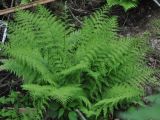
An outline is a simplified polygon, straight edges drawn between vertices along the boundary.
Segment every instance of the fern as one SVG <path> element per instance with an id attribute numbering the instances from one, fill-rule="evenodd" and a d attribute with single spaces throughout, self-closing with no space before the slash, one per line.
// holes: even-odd
<path id="1" fill-rule="evenodd" d="M 107 0 L 107 1 L 110 7 L 111 6 L 118 5 L 122 6 L 125 10 L 126 11 L 137 6 L 138 2 L 138 0 Z"/>
<path id="2" fill-rule="evenodd" d="M 48 86 L 42 86 L 36 85 L 30 84 L 32 85 L 27 84 L 29 85 L 23 85 L 23 87 L 25 90 L 29 90 L 32 95 L 33 93 L 33 96 L 37 98 L 42 97 L 50 97 L 54 99 L 58 102 L 59 102 L 63 105 L 65 105 L 75 99 L 79 100 L 81 100 L 86 103 L 87 106 L 90 106 L 90 102 L 85 99 L 85 92 L 84 94 L 83 89 L 76 85 L 64 86 L 61 88 L 55 88 L 52 86 L 46 85 Z M 74 99 L 72 99 L 73 97 Z"/>
<path id="3" fill-rule="evenodd" d="M 58 106 L 57 111 L 61 112 L 59 116 L 66 119 L 66 113 L 71 113 L 67 116 L 70 120 L 72 113 L 75 117 L 75 110 L 80 109 L 89 119 L 95 119 L 96 115 L 98 120 L 103 113 L 104 117 L 108 116 L 109 112 L 113 112 L 114 108 L 125 102 L 129 103 L 140 98 L 144 93 L 143 86 L 148 83 L 157 84 L 155 79 L 151 76 L 154 71 L 145 66 L 143 59 L 146 51 L 140 47 L 146 47 L 145 42 L 139 42 L 144 39 L 138 38 L 119 38 L 116 32 L 117 30 L 117 21 L 115 17 L 110 17 L 107 15 L 109 7 L 105 6 L 103 8 L 89 17 L 85 17 L 83 26 L 79 30 L 71 31 L 74 29 L 68 27 L 60 20 L 59 20 L 43 7 L 38 7 L 36 12 L 32 13 L 28 11 L 19 11 L 16 15 L 15 22 L 10 24 L 10 32 L 9 37 L 10 41 L 4 45 L 4 52 L 7 56 L 8 60 L 4 61 L 1 67 L 2 70 L 6 70 L 11 72 L 23 79 L 23 83 L 22 88 L 30 93 L 33 101 L 32 105 L 36 108 L 37 114 L 37 119 L 42 119 L 45 113 L 49 110 L 51 103 Z"/>
<path id="4" fill-rule="evenodd" d="M 132 100 L 133 100 L 133 97 L 136 101 L 136 98 L 139 98 L 139 96 L 143 95 L 141 91 L 137 89 L 136 89 L 133 87 L 131 87 L 127 85 L 115 85 L 106 92 L 102 100 L 98 101 L 93 107 L 93 109 L 99 111 L 96 113 L 101 113 L 102 110 L 103 113 L 105 117 L 107 112 L 108 114 L 108 111 L 113 112 L 113 105 L 116 109 L 118 106 L 118 104 L 125 102 L 129 102 L 128 103 Z M 100 114 L 96 115 L 99 116 L 99 115 Z"/>

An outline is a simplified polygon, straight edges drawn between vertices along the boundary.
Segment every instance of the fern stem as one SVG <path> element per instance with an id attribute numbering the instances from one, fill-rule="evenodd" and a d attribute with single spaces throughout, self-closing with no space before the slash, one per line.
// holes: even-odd
<path id="1" fill-rule="evenodd" d="M 79 109 L 74 110 L 77 112 L 81 119 L 82 120 L 87 120 L 84 116 L 79 110 Z"/>

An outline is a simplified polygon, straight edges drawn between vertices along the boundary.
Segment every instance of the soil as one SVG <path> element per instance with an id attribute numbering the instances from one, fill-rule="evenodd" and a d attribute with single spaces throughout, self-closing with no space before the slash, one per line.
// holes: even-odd
<path id="1" fill-rule="evenodd" d="M 142 0 L 138 7 L 130 10 L 127 12 L 124 11 L 123 8 L 119 7 L 116 7 L 112 8 L 111 14 L 118 17 L 119 27 L 119 31 L 120 35 L 127 36 L 137 36 L 141 35 L 146 32 L 148 32 L 150 33 L 149 42 L 150 40 L 150 45 L 153 51 L 147 55 L 147 59 L 148 63 L 149 66 L 155 68 L 160 68 L 160 39 L 159 34 L 155 33 L 155 32 L 152 27 L 151 22 L 156 19 L 159 19 L 160 17 L 160 7 L 159 7 L 151 0 Z M 160 75 L 155 75 L 159 78 L 160 78 Z"/>
<path id="2" fill-rule="evenodd" d="M 122 8 L 118 7 L 119 8 L 113 8 L 112 11 L 112 15 L 114 15 L 118 16 L 118 19 L 120 27 L 121 34 L 126 35 L 135 35 L 150 29 L 148 24 L 151 22 L 149 21 L 159 16 L 160 18 L 160 7 L 159 7 L 151 0 L 142 0 L 138 7 L 132 9 L 127 12 L 125 12 Z"/>

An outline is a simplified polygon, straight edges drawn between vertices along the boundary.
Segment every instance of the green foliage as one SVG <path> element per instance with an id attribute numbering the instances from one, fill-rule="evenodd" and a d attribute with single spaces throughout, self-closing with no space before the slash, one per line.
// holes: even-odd
<path id="1" fill-rule="evenodd" d="M 12 119 L 10 118 L 14 119 L 17 119 L 18 117 L 17 113 L 17 109 L 16 108 L 14 109 L 8 109 L 2 108 L 0 111 L 0 115 L 1 117 L 0 118 Z M 16 102 L 16 98 L 17 100 L 18 94 L 15 92 L 11 92 L 11 94 L 7 97 L 1 97 L 0 100 L 0 105 L 11 104 L 17 103 Z"/>
<path id="2" fill-rule="evenodd" d="M 29 84 L 25 85 L 23 85 L 23 87 L 25 90 L 29 90 L 33 97 L 34 95 L 35 99 L 41 97 L 45 98 L 46 97 L 50 97 L 57 101 L 58 102 L 59 102 L 63 105 L 65 106 L 67 103 L 72 102 L 72 100 L 77 99 L 78 101 L 81 100 L 79 101 L 84 101 L 84 104 L 85 102 L 87 106 L 90 106 L 90 102 L 86 99 L 83 91 L 82 88 L 81 88 L 76 85 L 64 86 L 60 88 L 57 88 L 53 86 L 48 85 L 44 86 Z M 75 98 L 73 99 L 70 98 Z"/>
<path id="3" fill-rule="evenodd" d="M 141 49 L 146 47 L 145 42 L 139 42 L 145 40 L 141 38 L 119 38 L 116 32 L 117 30 L 117 22 L 116 18 L 107 16 L 108 9 L 105 5 L 103 8 L 89 17 L 84 18 L 84 23 L 81 29 L 75 31 L 56 17 L 51 15 L 49 11 L 42 7 L 38 7 L 35 13 L 32 13 L 28 11 L 18 11 L 14 23 L 10 23 L 10 32 L 9 37 L 10 41 L 4 45 L 4 53 L 8 58 L 1 66 L 1 70 L 6 70 L 11 72 L 23 79 L 23 83 L 22 88 L 28 91 L 32 97 L 33 102 L 32 105 L 36 110 L 36 119 L 42 119 L 45 115 L 54 118 L 74 120 L 78 119 L 77 109 L 83 113 L 90 119 L 99 119 L 103 115 L 107 120 L 109 112 L 111 112 L 120 105 L 129 103 L 140 98 L 144 94 L 143 86 L 147 83 L 155 83 L 156 80 L 151 76 L 153 71 L 144 65 L 144 56 L 147 49 Z"/>
<path id="4" fill-rule="evenodd" d="M 122 120 L 157 120 L 159 119 L 160 109 L 160 95 L 158 94 L 159 95 L 154 95 L 146 97 L 145 100 L 151 103 L 148 105 L 142 106 L 139 108 L 133 108 L 133 107 L 128 110 L 127 112 L 123 113 L 121 113 L 120 117 L 124 119 Z"/>
<path id="5" fill-rule="evenodd" d="M 139 1 L 140 0 L 107 0 L 107 1 L 110 7 L 111 6 L 118 5 L 122 6 L 125 10 L 126 11 L 132 8 L 136 7 Z"/>
<path id="6" fill-rule="evenodd" d="M 29 99 L 28 100 L 28 95 L 24 96 L 22 96 L 19 92 L 11 91 L 10 95 L 5 97 L 1 97 L 0 100 L 0 109 L 1 107 L 0 114 L 0 119 L 11 120 L 11 119 L 14 120 L 26 120 L 23 118 L 27 117 L 28 119 L 31 118 L 29 119 L 34 119 L 35 116 L 34 116 L 32 112 L 33 111 L 30 107 L 29 109 L 30 104 L 28 103 Z M 20 110 L 22 112 L 22 111 L 26 111 L 24 112 L 20 114 Z M 27 106 L 28 108 L 25 107 Z M 21 110 L 19 109 L 23 109 Z"/>
<path id="7" fill-rule="evenodd" d="M 25 4 L 31 2 L 33 0 L 21 0 L 21 4 Z"/>
<path id="8" fill-rule="evenodd" d="M 131 87 L 127 85 L 126 86 L 124 85 L 120 86 L 122 85 L 117 85 L 119 86 L 115 86 L 105 92 L 105 94 L 103 98 L 104 99 L 98 102 L 93 106 L 94 110 L 96 110 L 99 112 L 97 113 L 103 112 L 104 116 L 105 116 L 108 111 L 113 112 L 113 105 L 116 108 L 118 108 L 118 104 L 126 103 L 134 99 L 136 100 L 136 96 L 138 101 L 140 95 L 142 95 L 142 93 L 140 91 L 133 87 Z M 125 95 L 124 93 L 125 91 Z"/>

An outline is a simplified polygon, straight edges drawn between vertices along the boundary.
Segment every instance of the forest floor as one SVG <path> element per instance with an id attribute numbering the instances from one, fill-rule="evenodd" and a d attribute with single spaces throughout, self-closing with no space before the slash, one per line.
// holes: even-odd
<path id="1" fill-rule="evenodd" d="M 146 1 L 143 2 L 142 0 L 141 4 L 138 7 L 127 12 L 123 12 L 125 11 L 118 9 L 120 8 L 113 8 L 112 13 L 114 15 L 118 16 L 119 25 L 120 29 L 119 31 L 120 35 L 127 36 L 137 36 L 141 35 L 146 32 L 148 32 L 150 37 L 149 36 L 150 45 L 153 49 L 153 52 L 148 55 L 147 60 L 149 62 L 148 65 L 155 68 L 160 68 L 160 55 L 159 57 L 160 49 L 160 40 L 158 36 L 160 36 L 154 30 L 152 26 L 152 22 L 155 20 L 160 18 L 160 7 L 157 6 L 154 2 L 150 0 L 146 0 Z"/>

